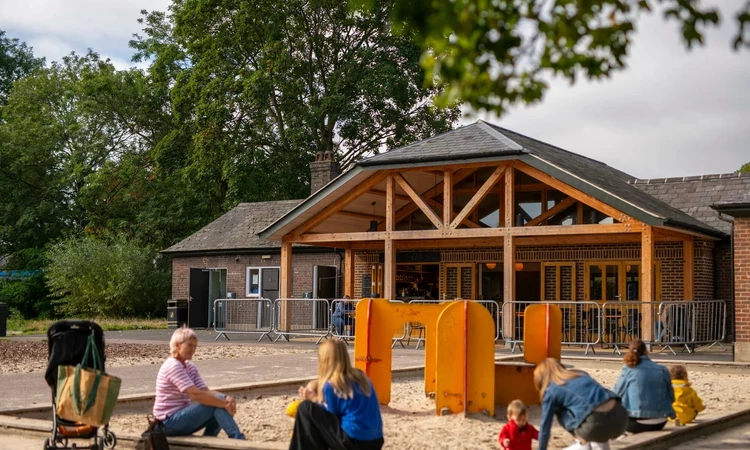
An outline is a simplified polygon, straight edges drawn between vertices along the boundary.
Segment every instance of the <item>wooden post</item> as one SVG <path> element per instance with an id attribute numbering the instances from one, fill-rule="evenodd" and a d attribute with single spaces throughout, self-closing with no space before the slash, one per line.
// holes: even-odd
<path id="1" fill-rule="evenodd" d="M 514 200 L 514 186 L 515 182 L 514 173 L 514 165 L 510 165 L 506 167 L 505 178 L 504 176 L 505 181 L 504 198 L 505 202 L 504 209 L 504 227 L 513 227 L 515 222 L 514 217 L 515 213 Z"/>
<path id="2" fill-rule="evenodd" d="M 503 303 L 508 305 L 503 307 L 502 311 L 503 315 L 503 323 L 504 335 L 512 338 L 515 332 L 514 327 L 517 307 L 511 307 L 507 302 L 516 301 L 515 292 L 516 279 L 515 274 L 515 237 L 506 233 L 504 237 L 503 256 L 503 278 L 504 282 L 503 289 Z"/>
<path id="3" fill-rule="evenodd" d="M 280 298 L 291 298 L 293 294 L 293 281 L 292 262 L 292 243 L 282 239 L 281 250 L 280 283 Z M 280 323 L 280 329 L 283 331 L 290 331 L 291 327 L 291 311 L 286 302 L 281 302 L 282 308 L 279 315 Z"/>
<path id="4" fill-rule="evenodd" d="M 384 288 L 381 297 L 391 300 L 396 300 L 396 256 L 395 241 L 389 238 L 385 239 L 385 252 L 384 275 Z"/>
<path id="5" fill-rule="evenodd" d="M 683 299 L 688 300 L 694 300 L 694 242 L 692 237 L 691 237 L 683 241 L 683 268 L 684 286 Z"/>
<path id="6" fill-rule="evenodd" d="M 354 250 L 348 247 L 345 251 L 345 262 L 344 285 L 344 294 L 354 298 L 355 267 L 355 259 Z"/>
<path id="7" fill-rule="evenodd" d="M 646 342 L 651 342 L 654 338 L 654 324 L 655 316 L 658 312 L 656 304 L 651 303 L 655 300 L 653 291 L 654 277 L 654 270 L 655 248 L 653 240 L 653 230 L 651 226 L 644 225 L 641 235 L 641 276 L 640 280 L 641 294 L 641 302 L 643 302 L 642 315 L 642 340 Z"/>
<path id="8" fill-rule="evenodd" d="M 385 254 L 384 269 L 384 280 L 383 291 L 380 297 L 395 301 L 396 295 L 396 259 L 395 242 L 390 238 L 394 228 L 394 207 L 395 181 L 394 176 L 388 176 L 386 184 L 386 236 L 384 250 Z"/>
<path id="9" fill-rule="evenodd" d="M 443 176 L 443 222 L 444 226 L 451 223 L 453 218 L 453 171 L 450 169 L 445 169 Z"/>

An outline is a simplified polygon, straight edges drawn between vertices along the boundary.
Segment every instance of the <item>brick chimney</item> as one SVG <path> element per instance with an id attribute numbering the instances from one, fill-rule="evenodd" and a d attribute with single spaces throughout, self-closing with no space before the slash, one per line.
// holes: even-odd
<path id="1" fill-rule="evenodd" d="M 311 195 L 318 191 L 327 184 L 339 174 L 339 168 L 333 157 L 333 152 L 329 151 L 317 152 L 315 161 L 310 163 L 311 177 Z"/>

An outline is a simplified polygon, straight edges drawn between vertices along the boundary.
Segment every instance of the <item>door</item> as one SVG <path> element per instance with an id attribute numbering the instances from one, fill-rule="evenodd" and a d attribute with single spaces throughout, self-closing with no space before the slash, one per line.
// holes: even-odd
<path id="1" fill-rule="evenodd" d="M 270 302 L 259 302 L 258 307 L 258 327 L 263 328 L 270 327 L 272 318 L 272 309 L 271 305 L 275 300 L 279 298 L 279 268 L 260 268 L 260 276 L 261 282 L 260 286 L 261 298 L 270 300 Z"/>
<path id="2" fill-rule="evenodd" d="M 210 269 L 209 286 L 208 313 L 208 322 L 212 327 L 214 320 L 214 301 L 218 299 L 222 299 L 226 298 L 227 291 L 226 284 L 226 269 Z"/>
<path id="3" fill-rule="evenodd" d="M 210 272 L 209 269 L 196 269 L 190 268 L 190 280 L 189 291 L 190 299 L 188 311 L 188 326 L 191 328 L 208 328 L 208 319 Z"/>
<path id="4" fill-rule="evenodd" d="M 318 299 L 334 300 L 337 296 L 337 266 L 313 266 L 313 298 Z M 328 327 L 328 312 L 327 308 L 323 309 L 323 302 L 315 302 L 313 305 L 313 327 L 317 329 L 323 329 Z"/>

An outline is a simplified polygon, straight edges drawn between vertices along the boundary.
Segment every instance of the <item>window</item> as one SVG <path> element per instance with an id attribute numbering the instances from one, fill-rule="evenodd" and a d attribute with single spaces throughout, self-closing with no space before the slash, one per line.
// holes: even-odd
<path id="1" fill-rule="evenodd" d="M 247 267 L 246 272 L 246 297 L 260 297 L 261 289 L 261 281 L 260 268 Z"/>

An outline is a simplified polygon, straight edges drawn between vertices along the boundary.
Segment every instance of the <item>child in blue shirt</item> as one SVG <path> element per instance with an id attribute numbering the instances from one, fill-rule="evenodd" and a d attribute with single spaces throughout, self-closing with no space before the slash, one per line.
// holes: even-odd
<path id="1" fill-rule="evenodd" d="M 335 338 L 323 343 L 319 349 L 318 374 L 318 392 L 306 387 L 300 387 L 299 393 L 305 400 L 300 403 L 297 412 L 290 450 L 326 449 L 345 449 L 380 450 L 383 445 L 382 419 L 378 400 L 371 381 L 361 370 L 352 367 L 345 343 Z M 314 402 L 315 398 L 322 399 L 322 404 Z"/>

